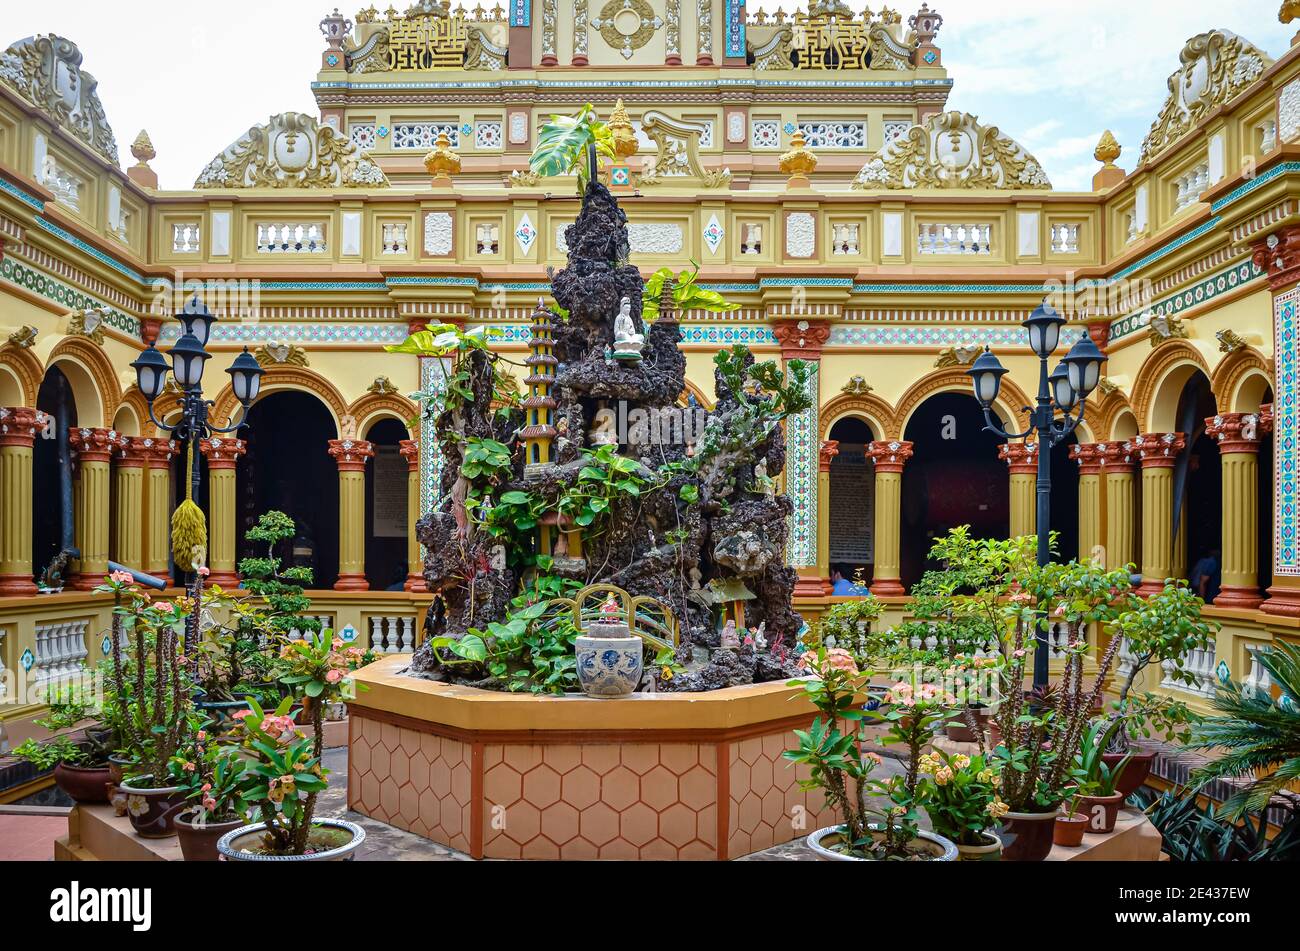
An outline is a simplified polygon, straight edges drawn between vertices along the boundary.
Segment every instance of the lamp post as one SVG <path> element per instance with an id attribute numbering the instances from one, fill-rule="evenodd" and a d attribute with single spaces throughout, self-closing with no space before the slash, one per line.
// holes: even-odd
<path id="1" fill-rule="evenodd" d="M 1029 429 L 1021 433 L 1009 433 L 996 422 L 991 409 L 1000 391 L 1001 379 L 1007 372 L 988 346 L 969 369 L 975 395 L 983 410 L 986 423 L 985 430 L 1009 441 L 1036 435 L 1038 446 L 1036 497 L 1037 559 L 1040 567 L 1050 562 L 1051 449 L 1063 441 L 1076 429 L 1084 414 L 1086 400 L 1098 384 L 1104 355 L 1085 333 L 1052 372 L 1048 373 L 1048 362 L 1058 346 L 1061 329 L 1066 322 L 1045 300 L 1024 323 L 1030 349 L 1040 360 L 1039 385 L 1035 408 L 1025 407 L 1030 413 Z M 1048 650 L 1045 625 L 1040 622 L 1036 637 L 1033 683 L 1035 691 L 1046 689 L 1048 682 Z"/>
<path id="2" fill-rule="evenodd" d="M 170 350 L 171 365 L 152 343 L 131 366 L 136 370 L 138 386 L 148 405 L 150 420 L 160 429 L 186 442 L 191 458 L 200 440 L 216 435 L 235 432 L 246 425 L 249 408 L 258 395 L 263 369 L 245 348 L 228 369 L 234 394 L 244 409 L 237 425 L 222 428 L 211 425 L 208 412 L 214 403 L 204 399 L 201 384 L 205 365 L 210 356 L 205 347 L 216 319 L 196 296 L 186 303 L 178 317 L 184 332 Z M 163 392 L 169 370 L 183 391 L 181 416 L 175 424 L 164 423 L 155 417 L 153 407 L 156 400 Z M 200 481 L 200 467 L 191 461 L 189 496 L 194 496 Z"/>

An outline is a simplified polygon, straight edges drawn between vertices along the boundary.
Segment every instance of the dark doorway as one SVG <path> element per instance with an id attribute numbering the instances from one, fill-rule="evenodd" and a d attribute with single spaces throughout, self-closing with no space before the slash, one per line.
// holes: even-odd
<path id="1" fill-rule="evenodd" d="M 55 424 L 44 433 L 37 433 L 33 449 L 33 536 L 32 569 L 37 578 L 66 544 L 70 546 L 75 542 L 72 537 L 64 538 L 65 531 L 72 528 L 71 499 L 64 499 L 64 466 L 69 464 L 70 453 L 69 436 L 71 429 L 78 425 L 77 411 L 71 385 L 61 370 L 54 366 L 46 373 L 38 392 L 37 409 L 51 416 Z M 64 579 L 70 572 L 65 568 Z"/>
<path id="2" fill-rule="evenodd" d="M 1077 434 L 1072 432 L 1066 439 L 1054 447 L 1051 454 L 1051 509 L 1050 528 L 1056 535 L 1055 561 L 1065 562 L 1073 560 L 1084 554 L 1078 551 L 1079 487 L 1079 468 L 1077 462 L 1069 458 L 1070 448 L 1078 443 Z"/>
<path id="3" fill-rule="evenodd" d="M 1180 396 L 1177 414 L 1179 430 L 1186 435 L 1186 457 L 1175 470 L 1175 491 L 1182 494 L 1175 498 L 1175 513 L 1185 520 L 1186 550 L 1174 553 L 1175 568 L 1197 588 L 1197 579 L 1189 577 L 1197 562 L 1212 552 L 1221 566 L 1222 512 L 1222 473 L 1219 447 L 1215 440 L 1206 434 L 1206 420 L 1214 417 L 1217 410 L 1209 379 L 1198 371 L 1186 383 Z M 1217 595 L 1217 580 L 1207 589 L 1208 601 Z M 1175 525 L 1175 540 L 1179 536 Z"/>
<path id="4" fill-rule="evenodd" d="M 397 420 L 385 419 L 375 423 L 363 437 L 374 444 L 375 456 L 367 462 L 366 495 L 366 574 L 371 590 L 402 590 L 408 574 L 407 555 L 407 505 L 409 480 L 407 462 L 400 454 L 399 442 L 409 438 L 406 428 Z"/>
<path id="5" fill-rule="evenodd" d="M 866 454 L 868 445 L 875 437 L 869 425 L 858 417 L 847 417 L 836 422 L 828 434 L 830 439 L 838 442 L 838 455 L 832 459 L 829 476 L 829 524 L 830 565 L 845 568 L 845 577 L 852 579 L 860 568 L 865 578 L 871 578 L 874 565 L 874 465 Z"/>
<path id="6" fill-rule="evenodd" d="M 263 397 L 249 410 L 249 425 L 239 434 L 248 443 L 248 452 L 237 473 L 237 509 L 239 517 L 238 555 L 242 558 L 265 553 L 251 549 L 243 535 L 267 511 L 278 510 L 294 518 L 298 535 L 278 553 L 286 564 L 308 565 L 314 572 L 313 589 L 331 589 L 338 577 L 339 508 L 337 464 L 328 453 L 328 441 L 337 437 L 337 428 L 327 408 L 313 395 L 295 391 L 279 391 Z"/>
<path id="7" fill-rule="evenodd" d="M 1005 538 L 1009 530 L 1009 477 L 1006 463 L 998 459 L 997 452 L 1002 440 L 985 430 L 982 410 L 971 395 L 943 392 L 927 399 L 910 419 L 903 439 L 914 443 L 914 455 L 904 470 L 902 488 L 901 571 L 903 584 L 908 587 L 916 583 L 927 567 L 928 553 L 935 538 L 943 536 L 953 527 L 969 525 L 975 538 Z"/>

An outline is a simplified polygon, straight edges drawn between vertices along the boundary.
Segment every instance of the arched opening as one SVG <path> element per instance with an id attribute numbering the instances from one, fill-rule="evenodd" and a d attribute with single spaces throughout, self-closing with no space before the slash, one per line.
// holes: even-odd
<path id="1" fill-rule="evenodd" d="M 390 418 L 377 421 L 362 437 L 374 444 L 375 456 L 367 462 L 366 497 L 366 574 L 371 590 L 402 590 L 409 571 L 407 563 L 408 503 L 408 468 L 406 460 L 400 455 L 400 442 L 409 438 L 407 430 L 399 421 Z"/>
<path id="2" fill-rule="evenodd" d="M 339 506 L 337 465 L 328 453 L 328 440 L 336 438 L 337 427 L 327 407 L 312 394 L 282 389 L 260 398 L 249 411 L 248 424 L 238 435 L 247 442 L 247 454 L 237 468 L 236 486 L 238 538 L 237 549 L 239 559 L 265 553 L 249 546 L 243 535 L 265 513 L 276 509 L 294 518 L 299 534 L 278 553 L 285 563 L 310 567 L 314 574 L 313 589 L 329 589 L 338 579 Z"/>
<path id="3" fill-rule="evenodd" d="M 851 580 L 860 569 L 864 578 L 871 578 L 874 565 L 874 538 L 875 466 L 867 455 L 868 444 L 876 438 L 869 424 L 859 417 L 849 416 L 836 421 L 828 434 L 830 440 L 838 442 L 838 455 L 832 459 L 829 474 L 829 562 L 833 569 L 837 567 Z"/>
<path id="4" fill-rule="evenodd" d="M 1188 377 L 1179 396 L 1175 418 L 1178 431 L 1185 434 L 1186 448 L 1174 471 L 1175 538 L 1173 569 L 1176 577 L 1187 578 L 1208 602 L 1218 594 L 1220 570 L 1211 571 L 1204 583 L 1192 575 L 1201 559 L 1212 559 L 1221 568 L 1222 510 L 1222 477 L 1219 447 L 1214 439 L 1206 434 L 1206 420 L 1214 417 L 1217 409 L 1209 378 L 1197 369 Z"/>
<path id="5" fill-rule="evenodd" d="M 72 384 L 63 370 L 56 366 L 46 372 L 38 392 L 37 409 L 49 415 L 53 421 L 45 431 L 36 435 L 33 451 L 33 537 L 32 568 L 38 578 L 60 551 L 75 546 L 74 531 L 73 471 L 69 438 L 71 430 L 79 424 L 77 403 Z M 66 568 L 63 575 L 66 581 L 69 573 Z"/>
<path id="6" fill-rule="evenodd" d="M 1009 529 L 1009 483 L 1007 467 L 996 455 L 1002 439 L 984 430 L 983 413 L 975 399 L 967 393 L 937 393 L 923 402 L 908 421 L 903 439 L 914 444 L 913 456 L 903 473 L 900 551 L 902 583 L 908 587 L 916 583 L 927 568 L 928 553 L 934 540 L 960 525 L 969 525 L 973 536 L 984 538 L 1006 537 Z"/>
<path id="7" fill-rule="evenodd" d="M 26 405 L 24 386 L 18 376 L 8 367 L 0 363 L 0 407 L 21 407 Z"/>

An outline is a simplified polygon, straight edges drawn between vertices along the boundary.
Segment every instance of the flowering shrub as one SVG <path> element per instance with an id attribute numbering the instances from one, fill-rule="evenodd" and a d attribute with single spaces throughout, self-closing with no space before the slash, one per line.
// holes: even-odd
<path id="1" fill-rule="evenodd" d="M 178 777 L 178 784 L 184 788 L 187 800 L 193 803 L 195 824 L 222 823 L 245 818 L 249 807 L 243 795 L 245 775 L 248 763 L 243 757 L 230 755 L 219 744 L 217 738 L 205 728 L 194 732 L 191 742 L 172 760 L 172 774 Z"/>
<path id="2" fill-rule="evenodd" d="M 951 754 L 941 751 L 921 755 L 919 759 L 920 784 L 927 814 L 935 832 L 961 845 L 974 846 L 985 844 L 983 835 L 998 824 L 1009 809 L 998 795 L 999 775 L 987 756 L 979 755 Z"/>

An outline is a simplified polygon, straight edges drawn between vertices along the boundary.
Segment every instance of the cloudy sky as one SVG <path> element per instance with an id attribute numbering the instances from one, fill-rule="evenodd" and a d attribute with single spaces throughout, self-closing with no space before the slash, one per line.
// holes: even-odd
<path id="1" fill-rule="evenodd" d="M 1058 190 L 1088 189 L 1096 165 L 1091 154 L 1103 129 L 1112 128 L 1126 151 L 1119 164 L 1132 168 L 1142 139 L 1166 97 L 1166 82 L 1186 38 L 1214 27 L 1239 32 L 1275 58 L 1286 50 L 1298 24 L 1283 26 L 1276 20 L 1280 0 L 1089 0 L 940 0 L 933 4 L 947 19 L 938 39 L 954 86 L 950 107 L 970 112 L 1019 140 L 1042 161 Z M 316 112 L 309 88 L 324 45 L 315 25 L 337 0 L 318 3 L 295 0 L 225 0 L 219 8 L 158 0 L 105 3 L 100 0 L 64 0 L 49 9 L 40 3 L 8 4 L 2 44 L 36 33 L 56 32 L 80 44 L 87 69 L 99 80 L 101 96 L 128 163 L 127 147 L 139 129 L 147 128 L 160 155 L 153 164 L 164 188 L 187 188 L 207 161 L 248 127 L 279 111 Z M 750 0 L 772 12 L 777 0 Z M 906 15 L 913 7 L 891 0 Z"/>

